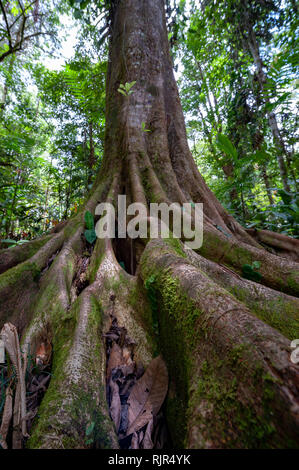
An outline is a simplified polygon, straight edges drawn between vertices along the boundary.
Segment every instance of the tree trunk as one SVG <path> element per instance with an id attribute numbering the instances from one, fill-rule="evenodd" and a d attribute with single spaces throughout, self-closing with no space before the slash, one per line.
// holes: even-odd
<path id="1" fill-rule="evenodd" d="M 288 181 L 287 167 L 285 162 L 284 155 L 287 156 L 287 153 L 284 142 L 282 138 L 279 130 L 275 113 L 272 111 L 267 111 L 269 125 L 273 136 L 274 143 L 277 149 L 277 157 L 280 174 L 284 189 L 289 192 L 290 188 Z M 261 91 L 263 92 L 263 96 L 266 104 L 270 104 L 270 100 L 265 86 L 267 82 L 267 77 L 265 73 L 263 68 L 263 64 L 262 60 L 260 56 L 259 47 L 256 38 L 255 33 L 251 25 L 249 23 L 248 28 L 248 46 L 253 58 L 255 64 L 257 69 L 257 76 Z"/>
<path id="2" fill-rule="evenodd" d="M 265 185 L 267 195 L 269 202 L 270 205 L 274 205 L 274 202 L 271 191 L 271 186 L 269 181 L 269 177 L 267 171 L 266 164 L 264 163 L 260 165 L 260 167 L 261 175 Z"/>
<path id="3" fill-rule="evenodd" d="M 89 153 L 88 162 L 89 172 L 88 181 L 88 185 L 92 183 L 92 172 L 96 161 L 95 157 L 95 153 L 93 137 L 93 127 L 92 122 L 90 122 L 89 127 Z"/>
<path id="4" fill-rule="evenodd" d="M 205 77 L 201 66 L 199 61 L 195 59 L 196 65 L 199 71 L 202 83 L 202 87 L 206 94 L 209 106 L 207 106 L 205 102 L 204 105 L 207 115 L 207 120 L 210 113 L 212 117 L 212 122 L 211 127 L 218 133 L 222 132 L 222 125 L 219 113 L 216 105 L 217 101 L 214 93 L 210 91 Z M 199 109 L 200 114 L 203 124 L 204 130 L 209 142 L 211 151 L 216 161 L 218 160 L 215 147 L 212 140 L 212 135 L 207 126 L 204 117 Z M 229 161 L 221 165 L 224 174 L 227 181 L 231 182 L 234 178 L 234 167 L 232 162 Z M 233 206 L 236 206 L 236 202 L 238 202 L 238 192 L 234 186 L 230 192 L 230 199 Z M 215 110 L 212 104 L 210 98 L 210 93 L 212 93 L 214 98 L 215 106 Z M 228 157 L 224 155 L 226 161 Z M 201 87 L 199 87 L 199 92 L 201 91 Z"/>
<path id="5" fill-rule="evenodd" d="M 1 323 L 9 321 L 17 325 L 22 338 L 22 350 L 33 353 L 40 338 L 46 336 L 53 346 L 52 377 L 26 445 L 32 448 L 83 448 L 91 446 L 117 448 L 119 444 L 113 423 L 110 419 L 105 395 L 106 355 L 103 335 L 110 329 L 112 314 L 135 342 L 134 359 L 147 365 L 159 349 L 168 367 L 170 382 L 165 408 L 172 446 L 193 448 L 264 447 L 291 447 L 295 445 L 298 422 L 298 369 L 290 360 L 290 339 L 298 338 L 298 264 L 267 251 L 229 215 L 206 185 L 197 168 L 188 147 L 183 116 L 169 52 L 163 0 L 121 0 L 115 3 L 107 78 L 106 131 L 103 163 L 86 203 L 59 231 L 43 239 L 42 247 L 31 242 L 26 259 L 21 258 L 19 247 L 10 249 L 5 272 L 0 277 Z M 198 253 L 186 249 L 178 239 L 158 239 L 145 241 L 124 239 L 98 239 L 90 253 L 83 236 L 85 210 L 93 213 L 98 202 L 108 201 L 116 205 L 118 194 L 126 194 L 128 202 L 202 202 L 204 206 L 204 242 Z M 243 265 L 260 260 L 261 283 L 241 278 Z M 136 81 L 131 95 L 125 96 L 117 91 L 120 84 Z M 92 445 L 86 441 L 87 428 L 92 422 L 94 427 Z M 85 267 L 84 284 L 78 283 L 82 262 Z M 299 242 L 287 238 L 297 254 Z M 153 327 L 154 317 L 158 323 L 158 331 Z M 141 122 L 151 131 L 144 132 Z M 151 279 L 151 297 L 147 288 Z M 118 263 L 123 261 L 126 271 Z"/>
<path id="6" fill-rule="evenodd" d="M 17 200 L 17 196 L 19 188 L 19 183 L 21 179 L 21 169 L 17 169 L 17 174 L 15 180 L 15 185 L 10 210 L 10 214 L 7 219 L 6 226 L 6 237 L 10 239 L 10 232 L 12 237 L 13 235 L 13 220 L 15 207 Z"/>

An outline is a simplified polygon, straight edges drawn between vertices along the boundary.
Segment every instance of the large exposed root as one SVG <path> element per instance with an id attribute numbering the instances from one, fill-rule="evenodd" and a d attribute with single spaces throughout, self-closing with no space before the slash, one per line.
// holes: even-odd
<path id="1" fill-rule="evenodd" d="M 289 237 L 283 234 L 266 230 L 248 229 L 247 232 L 261 244 L 277 253 L 281 256 L 285 257 L 294 261 L 299 262 L 299 240 L 294 238 Z"/>
<path id="2" fill-rule="evenodd" d="M 116 318 L 120 328 L 125 328 L 131 338 L 136 342 L 135 359 L 148 366 L 157 347 L 163 352 L 170 373 L 171 385 L 167 401 L 166 414 L 174 444 L 193 447 L 268 446 L 280 447 L 294 442 L 298 416 L 296 367 L 289 362 L 289 343 L 282 335 L 255 317 L 256 315 L 291 337 L 296 328 L 297 299 L 244 279 L 226 267 L 203 258 L 190 250 L 185 250 L 177 239 L 150 241 L 142 255 L 136 278 L 125 272 L 118 263 L 110 240 L 98 240 L 93 251 L 86 254 L 80 225 L 64 243 L 56 257 L 41 278 L 40 285 L 30 316 L 31 321 L 23 336 L 22 345 L 24 351 L 34 351 L 39 338 L 46 334 L 53 347 L 52 376 L 49 387 L 39 409 L 39 418 L 33 422 L 32 433 L 27 445 L 31 447 L 47 448 L 118 447 L 118 438 L 110 417 L 106 401 L 106 354 L 103 333 L 110 330 L 112 318 Z M 219 407 L 225 404 L 230 415 L 229 430 L 223 438 L 227 425 L 225 411 Z M 235 298 L 228 291 L 247 304 L 249 309 Z M 271 298 L 276 316 L 271 315 Z M 83 273 L 84 279 L 83 285 L 77 284 Z M 249 424 L 253 422 L 258 426 L 251 430 Z M 92 426 L 92 436 L 86 432 Z M 178 426 L 173 420 L 179 417 Z M 113 201 L 114 192 L 109 192 Z"/>
<path id="3" fill-rule="evenodd" d="M 229 237 L 221 231 L 217 230 L 212 230 L 207 226 L 204 230 L 204 243 L 198 252 L 203 256 L 217 263 L 224 264 L 236 271 L 238 274 L 242 274 L 242 267 L 246 264 L 250 264 L 254 261 L 260 261 L 261 283 L 275 289 L 289 294 L 298 296 L 299 292 L 299 275 L 298 264 L 294 261 L 284 259 L 261 248 L 258 248 L 236 240 L 234 237 Z"/>
<path id="4" fill-rule="evenodd" d="M 34 425 L 28 447 L 51 448 L 89 447 L 91 445 L 98 447 L 118 448 L 118 440 L 108 412 L 105 390 L 106 377 L 105 372 L 105 346 L 102 334 L 109 329 L 111 306 L 110 299 L 113 295 L 113 313 L 120 325 L 126 325 L 127 330 L 137 343 L 135 357 L 146 366 L 152 360 L 152 348 L 142 327 L 132 313 L 133 309 L 130 303 L 130 292 L 134 287 L 136 280 L 125 273 L 114 257 L 111 245 L 106 254 L 99 259 L 95 250 L 88 274 L 89 284 L 71 304 L 71 286 L 75 273 L 77 252 L 82 251 L 81 232 L 77 231 L 64 246 L 56 259 L 48 270 L 43 281 L 47 287 L 41 290 L 35 304 L 35 311 L 30 325 L 23 338 L 22 346 L 25 352 L 34 350 L 39 337 L 46 331 L 49 339 L 53 345 L 53 359 L 52 376 L 49 388 L 39 410 L 39 418 Z M 87 429 L 93 424 L 93 436 L 86 435 Z M 60 294 L 55 297 L 55 291 Z"/>
<path id="5" fill-rule="evenodd" d="M 224 265 L 218 264 L 200 256 L 193 251 L 188 249 L 183 251 L 188 259 L 196 266 L 208 275 L 211 280 L 224 288 L 247 306 L 252 312 L 266 323 L 278 330 L 285 336 L 291 340 L 299 336 L 299 320 L 298 316 L 299 308 L 299 299 L 294 297 L 264 286 L 262 284 L 245 279 Z"/>
<path id="6" fill-rule="evenodd" d="M 30 319 L 30 312 L 32 304 L 39 289 L 39 280 L 43 269 L 47 264 L 49 259 L 62 245 L 64 238 L 63 234 L 59 234 L 54 237 L 50 238 L 45 245 L 41 248 L 30 258 L 26 261 L 13 267 L 2 274 L 0 278 L 0 328 L 8 320 L 15 324 L 21 332 Z"/>
<path id="7" fill-rule="evenodd" d="M 0 274 L 1 274 L 11 268 L 31 257 L 54 235 L 50 234 L 27 242 L 26 244 L 18 245 L 9 249 L 4 249 L 0 250 Z"/>
<path id="8" fill-rule="evenodd" d="M 179 403 L 182 422 L 187 426 L 188 434 L 183 444 L 188 447 L 254 447 L 295 445 L 299 421 L 298 371 L 296 366 L 289 361 L 290 350 L 289 343 L 283 336 L 251 314 L 250 310 L 223 289 L 219 287 L 201 271 L 160 240 L 149 244 L 143 254 L 141 271 L 144 281 L 151 279 L 151 287 L 158 297 L 159 329 L 162 350 L 167 362 L 175 391 L 168 398 L 170 429 L 174 431 L 173 439 L 176 444 L 182 444 L 180 432 L 176 433 L 174 406 Z"/>

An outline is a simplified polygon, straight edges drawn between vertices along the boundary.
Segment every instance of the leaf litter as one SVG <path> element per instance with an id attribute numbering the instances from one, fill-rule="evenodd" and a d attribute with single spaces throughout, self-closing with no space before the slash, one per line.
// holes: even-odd
<path id="1" fill-rule="evenodd" d="M 168 375 L 166 366 L 161 356 L 154 358 L 145 370 L 141 363 L 136 363 L 134 359 L 134 351 L 136 344 L 128 335 L 125 327 L 120 327 L 115 316 L 111 314 L 111 326 L 108 332 L 103 335 L 106 340 L 107 361 L 106 382 L 107 399 L 111 418 L 114 422 L 119 441 L 120 447 L 124 449 L 161 449 L 166 447 L 169 438 L 164 416 L 161 409 L 168 391 Z"/>

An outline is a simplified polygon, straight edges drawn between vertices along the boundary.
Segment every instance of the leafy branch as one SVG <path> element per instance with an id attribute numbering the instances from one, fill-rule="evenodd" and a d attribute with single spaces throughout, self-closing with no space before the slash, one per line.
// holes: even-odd
<path id="1" fill-rule="evenodd" d="M 127 96 L 133 93 L 132 87 L 136 84 L 136 81 L 131 81 L 133 82 L 127 82 L 124 84 L 120 84 L 118 90 L 118 92 L 124 95 L 125 96 Z"/>

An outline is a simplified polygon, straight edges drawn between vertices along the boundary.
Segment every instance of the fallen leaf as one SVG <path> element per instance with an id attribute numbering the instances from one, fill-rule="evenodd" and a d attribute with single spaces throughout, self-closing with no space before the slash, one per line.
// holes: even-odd
<path id="1" fill-rule="evenodd" d="M 133 435 L 131 443 L 131 449 L 139 449 L 139 439 L 137 434 L 136 431 Z"/>
<path id="2" fill-rule="evenodd" d="M 114 343 L 111 349 L 111 350 L 107 367 L 107 381 L 109 382 L 112 370 L 116 367 L 122 364 L 122 350 L 117 343 Z"/>
<path id="3" fill-rule="evenodd" d="M 112 370 L 118 367 L 120 367 L 125 366 L 129 368 L 128 371 L 132 370 L 134 371 L 135 364 L 131 357 L 131 351 L 127 348 L 126 347 L 122 348 L 116 343 L 114 343 L 111 349 L 111 350 L 107 367 L 107 381 L 109 381 L 111 376 Z"/>
<path id="4" fill-rule="evenodd" d="M 144 374 L 136 383 L 133 387 L 128 398 L 129 409 L 128 414 L 128 426 L 127 435 L 131 434 L 138 431 L 150 421 L 154 415 L 158 413 L 164 401 L 167 392 L 168 384 L 168 375 L 166 366 L 160 355 L 158 357 L 152 360 Z"/>
<path id="5" fill-rule="evenodd" d="M 128 417 L 128 407 L 127 403 L 121 405 L 121 419 L 119 431 L 119 435 L 122 435 L 123 437 L 126 435 L 126 431 L 128 422 L 127 415 Z"/>
<path id="6" fill-rule="evenodd" d="M 153 448 L 152 435 L 154 423 L 152 418 L 148 423 L 142 443 L 141 447 L 144 449 L 151 449 Z"/>
<path id="7" fill-rule="evenodd" d="M 125 377 L 126 377 L 133 374 L 135 370 L 135 363 L 133 360 L 130 365 L 123 365 L 119 367 L 119 369 L 124 376 Z"/>
<path id="8" fill-rule="evenodd" d="M 110 339 L 112 341 L 117 341 L 119 337 L 119 335 L 115 334 L 117 333 L 111 332 L 110 331 L 102 336 L 107 337 L 105 338 Z"/>
<path id="9" fill-rule="evenodd" d="M 132 357 L 131 359 L 131 354 L 132 354 L 130 349 L 126 347 L 125 346 L 122 350 L 123 364 L 128 366 L 132 364 L 133 362 Z"/>
<path id="10" fill-rule="evenodd" d="M 45 341 L 47 342 L 42 342 L 38 347 L 36 351 L 36 364 L 40 366 L 49 364 L 51 357 L 52 351 L 52 347 L 49 341 Z"/>
<path id="11" fill-rule="evenodd" d="M 119 388 L 117 384 L 117 383 L 112 380 L 110 380 L 111 400 L 110 411 L 111 417 L 115 425 L 116 431 L 117 432 L 118 432 L 120 424 L 121 416 L 121 404 L 119 392 Z"/>
<path id="12" fill-rule="evenodd" d="M 142 441 L 144 436 L 144 432 L 141 430 L 139 433 L 139 439 L 138 437 L 139 447 Z"/>

